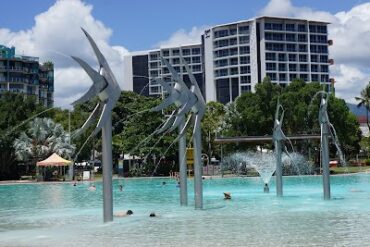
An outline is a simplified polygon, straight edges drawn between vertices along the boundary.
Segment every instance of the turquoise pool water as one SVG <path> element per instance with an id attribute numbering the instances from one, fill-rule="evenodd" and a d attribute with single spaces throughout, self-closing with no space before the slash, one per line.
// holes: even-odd
<path id="1" fill-rule="evenodd" d="M 80 183 L 75 187 L 70 184 L 21 184 L 0 186 L 0 246 L 169 246 L 324 246 L 370 246 L 370 175 L 361 175 L 331 176 L 332 201 L 322 201 L 322 180 L 320 176 L 293 177 L 284 177 L 284 198 L 276 198 L 273 177 L 269 194 L 263 194 L 263 184 L 259 178 L 218 178 L 204 180 L 204 210 L 193 210 L 193 181 L 189 179 L 189 207 L 179 207 L 179 191 L 174 180 L 166 179 L 126 179 L 114 180 L 114 211 L 131 209 L 134 213 L 131 217 L 115 218 L 114 223 L 102 224 L 102 204 L 101 183 L 97 183 L 97 191 L 88 191 L 89 183 Z M 228 201 L 223 200 L 223 191 L 230 191 L 233 199 Z M 151 219 L 149 214 L 153 211 L 159 216 Z M 119 192 L 119 184 L 124 184 L 124 192 Z M 164 180 L 167 184 L 162 186 Z"/>

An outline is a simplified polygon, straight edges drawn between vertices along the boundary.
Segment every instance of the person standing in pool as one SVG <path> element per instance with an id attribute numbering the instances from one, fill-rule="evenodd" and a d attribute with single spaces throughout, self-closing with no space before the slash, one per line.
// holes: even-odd
<path id="1" fill-rule="evenodd" d="M 269 193 L 269 187 L 267 183 L 265 183 L 264 189 L 264 193 Z"/>

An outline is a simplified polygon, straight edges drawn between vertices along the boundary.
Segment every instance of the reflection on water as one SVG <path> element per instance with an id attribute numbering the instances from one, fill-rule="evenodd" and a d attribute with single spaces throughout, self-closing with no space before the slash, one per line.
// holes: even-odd
<path id="1" fill-rule="evenodd" d="M 322 198 L 322 176 L 292 177 L 284 177 L 284 198 L 276 198 L 274 191 L 268 195 L 261 191 L 259 178 L 204 179 L 204 210 L 194 210 L 193 195 L 190 190 L 189 201 L 191 205 L 187 207 L 179 207 L 179 191 L 174 180 L 166 179 L 125 179 L 123 192 L 119 190 L 119 185 L 124 184 L 122 180 L 114 180 L 114 210 L 119 211 L 130 209 L 135 213 L 131 216 L 115 219 L 114 223 L 102 224 L 102 183 L 96 183 L 97 191 L 88 191 L 89 183 L 80 183 L 75 187 L 71 184 L 52 184 L 8 185 L 0 186 L 0 246 L 177 246 L 298 246 L 329 246 L 363 246 L 370 242 L 370 175 L 354 175 L 352 176 L 335 176 L 331 178 L 333 199 L 325 202 Z M 232 194 L 232 200 L 223 200 L 223 194 L 226 190 Z M 158 216 L 154 218 L 149 217 L 150 212 L 155 212 Z M 274 190 L 274 176 L 270 188 Z M 189 188 L 193 187 L 192 180 L 189 180 Z M 162 186 L 162 181 L 166 181 L 166 185 Z M 354 192 L 354 189 L 362 192 Z"/>

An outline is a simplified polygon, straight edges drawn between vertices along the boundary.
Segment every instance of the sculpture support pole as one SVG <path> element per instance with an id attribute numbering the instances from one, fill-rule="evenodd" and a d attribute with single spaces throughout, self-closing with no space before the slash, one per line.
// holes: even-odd
<path id="1" fill-rule="evenodd" d="M 321 162 L 323 171 L 322 175 L 323 177 L 323 181 L 324 199 L 328 201 L 331 197 L 330 192 L 330 179 L 329 158 L 329 142 L 328 137 L 329 139 L 329 133 L 328 124 L 326 123 L 322 123 L 321 126 L 322 137 L 321 144 Z"/>
<path id="2" fill-rule="evenodd" d="M 276 195 L 279 197 L 283 196 L 283 191 L 282 172 L 282 145 L 281 141 L 277 140 L 278 141 L 275 141 L 276 162 L 276 169 L 275 173 L 276 181 Z"/>
<path id="3" fill-rule="evenodd" d="M 186 153 L 186 135 L 183 135 L 179 140 L 179 160 L 180 180 L 180 205 L 185 206 L 187 206 L 188 202 L 187 187 L 187 172 L 186 157 L 185 159 Z M 179 134 L 185 125 L 185 120 L 182 120 L 179 126 Z"/>
<path id="4" fill-rule="evenodd" d="M 199 128 L 195 129 L 194 138 L 194 182 L 195 202 L 195 209 L 203 209 L 203 200 L 202 181 L 202 173 L 203 167 L 201 157 L 202 144 L 201 141 L 201 130 L 202 129 Z"/>
<path id="5" fill-rule="evenodd" d="M 102 129 L 102 145 L 103 175 L 103 212 L 104 222 L 108 222 L 113 221 L 113 210 L 112 175 L 112 126 L 111 115 L 110 115 Z"/>

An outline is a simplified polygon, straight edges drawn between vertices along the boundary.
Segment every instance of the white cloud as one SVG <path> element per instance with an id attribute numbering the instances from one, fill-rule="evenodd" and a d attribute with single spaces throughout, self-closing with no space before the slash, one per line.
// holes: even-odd
<path id="1" fill-rule="evenodd" d="M 123 56 L 129 53 L 124 47 L 118 46 L 109 46 L 109 40 L 113 32 L 100 21 L 95 19 L 92 15 L 92 6 L 77 0 L 59 0 L 45 12 L 40 14 L 35 17 L 35 24 L 31 29 L 14 32 L 8 29 L 0 28 L 0 43 L 9 46 L 15 46 L 17 53 L 33 56 L 39 56 L 41 61 L 45 61 L 50 60 L 54 62 L 55 68 L 55 105 L 58 106 L 66 107 L 85 91 L 89 88 L 91 82 L 84 72 L 70 57 L 70 55 L 76 56 L 85 60 L 92 65 L 96 67 L 96 59 L 90 46 L 80 27 L 86 29 L 94 39 L 102 52 L 106 57 L 121 86 L 123 79 Z"/>
<path id="2" fill-rule="evenodd" d="M 359 95 L 361 90 L 366 86 L 370 78 L 370 72 L 367 68 L 370 61 L 370 26 L 370 3 L 366 3 L 358 5 L 349 10 L 333 14 L 323 11 L 317 11 L 310 8 L 293 6 L 290 0 L 271 0 L 261 12 L 262 15 L 281 16 L 285 16 L 315 20 L 327 21 L 331 23 L 329 26 L 329 38 L 334 41 L 334 45 L 330 47 L 330 57 L 334 59 L 336 64 L 330 68 L 331 74 L 335 79 L 337 83 L 335 84 L 337 95 L 350 102 L 354 102 L 354 97 Z"/>
<path id="3" fill-rule="evenodd" d="M 187 30 L 181 29 L 172 34 L 169 39 L 160 42 L 155 46 L 161 48 L 178 46 L 182 45 L 186 45 L 198 43 L 201 43 L 201 36 L 207 28 L 206 26 L 201 26 L 203 27 L 193 27 L 189 32 L 185 31 Z"/>

